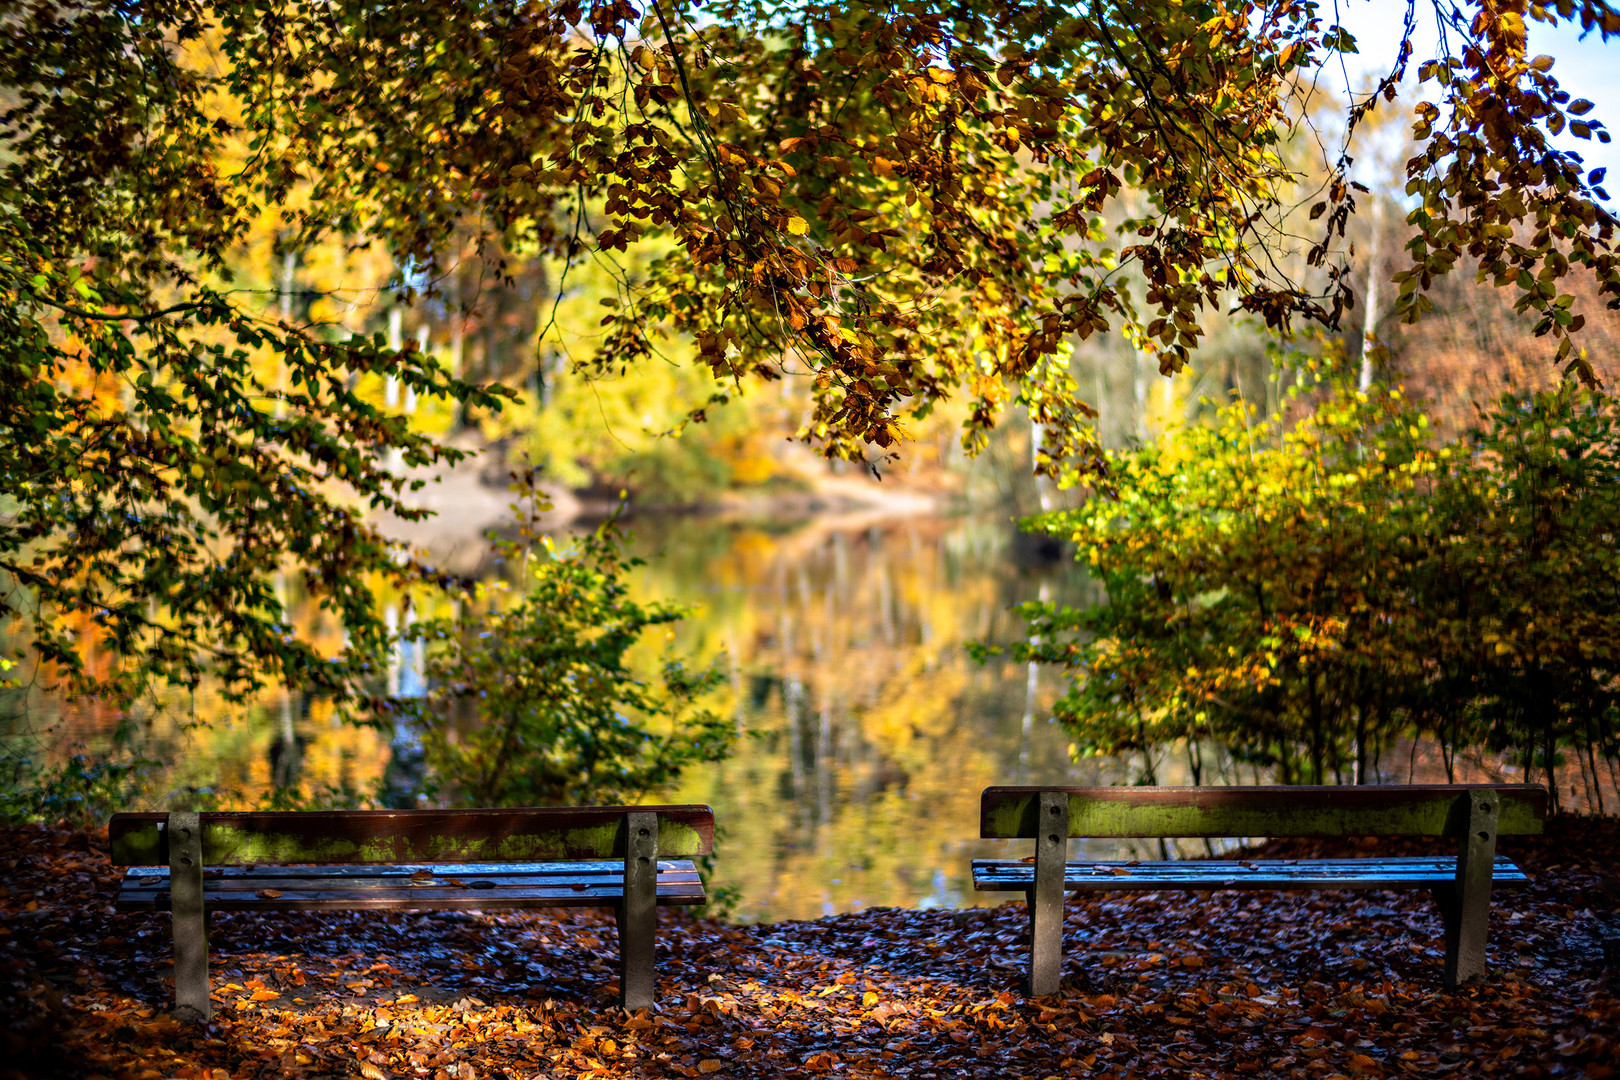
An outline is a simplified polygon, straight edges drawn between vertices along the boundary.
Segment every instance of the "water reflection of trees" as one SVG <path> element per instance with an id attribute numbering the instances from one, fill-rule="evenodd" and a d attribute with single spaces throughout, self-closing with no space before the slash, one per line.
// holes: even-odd
<path id="1" fill-rule="evenodd" d="M 643 549 L 655 554 L 643 582 L 650 592 L 703 602 L 705 608 L 676 634 L 681 647 L 729 652 L 734 673 L 731 708 L 754 738 L 744 741 L 733 759 L 694 778 L 671 796 L 711 802 L 726 830 L 718 868 L 720 883 L 738 886 L 746 898 L 741 917 L 807 916 L 872 905 L 972 902 L 966 859 L 978 848 L 977 793 L 991 783 L 1058 780 L 1074 775 L 1063 734 L 1043 721 L 1057 688 L 1027 667 L 1000 660 L 980 667 L 963 648 L 971 639 L 1013 640 L 1023 627 L 1007 608 L 1042 591 L 1061 602 L 1084 603 L 1090 587 L 1071 562 L 1019 565 L 1011 558 L 1012 526 L 1006 522 L 914 519 L 847 529 L 813 525 L 790 531 L 684 522 L 643 530 Z"/>

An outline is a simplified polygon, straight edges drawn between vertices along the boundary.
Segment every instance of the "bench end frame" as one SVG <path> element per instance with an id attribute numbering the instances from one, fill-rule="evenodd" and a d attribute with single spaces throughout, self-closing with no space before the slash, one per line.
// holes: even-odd
<path id="1" fill-rule="evenodd" d="M 629 1012 L 653 1006 L 656 991 L 655 946 L 658 863 L 658 815 L 654 812 L 632 812 L 625 815 L 626 834 L 623 897 L 615 909 L 620 937 L 620 1003 Z"/>
<path id="2" fill-rule="evenodd" d="M 203 883 L 202 831 L 199 812 L 194 811 L 176 811 L 169 814 L 166 823 L 170 861 L 170 896 L 174 947 L 175 1019 L 182 1022 L 201 1023 L 211 1018 L 207 931 Z"/>
<path id="3" fill-rule="evenodd" d="M 1037 997 L 1057 993 L 1060 988 L 1063 959 L 1064 888 L 1069 828 L 1069 797 L 1062 791 L 1046 791 L 1039 795 L 1039 827 L 1036 837 L 1034 884 L 1029 894 L 1030 930 L 1030 950 L 1028 974 L 1028 993 Z"/>
<path id="4" fill-rule="evenodd" d="M 1449 990 L 1485 980 L 1487 972 L 1487 948 L 1494 859 L 1501 799 L 1488 789 L 1468 792 L 1468 827 L 1460 838 L 1455 880 L 1451 885 L 1435 891 L 1445 928 L 1444 986 Z"/>

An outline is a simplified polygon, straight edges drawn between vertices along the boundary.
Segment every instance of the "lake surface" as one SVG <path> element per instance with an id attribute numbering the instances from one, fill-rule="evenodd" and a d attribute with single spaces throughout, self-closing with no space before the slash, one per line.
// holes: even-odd
<path id="1" fill-rule="evenodd" d="M 1059 688 L 1055 675 L 1001 658 L 980 666 L 965 651 L 968 641 L 1015 641 L 1023 627 L 1009 607 L 1039 597 L 1076 605 L 1091 601 L 1095 588 L 1071 560 L 1036 553 L 1006 517 L 883 517 L 871 514 L 769 523 L 664 516 L 633 521 L 636 552 L 648 561 L 633 577 L 637 599 L 666 598 L 698 605 L 693 615 L 673 629 L 678 653 L 719 662 L 730 677 L 710 706 L 734 717 L 743 735 L 729 761 L 692 770 L 659 801 L 710 803 L 722 830 L 712 885 L 736 891 L 733 918 L 750 921 L 808 917 L 875 906 L 965 905 L 975 902 L 967 860 L 974 854 L 1012 854 L 1008 845 L 978 841 L 978 794 L 987 785 L 1121 775 L 1070 765 L 1066 737 L 1045 718 Z M 54 716 L 47 697 L 33 695 L 31 730 L 12 724 L 9 748 L 59 760 L 75 747 L 105 752 L 122 724 L 150 755 L 170 763 L 142 808 L 161 808 L 190 786 L 224 806 L 255 805 L 278 785 L 295 779 L 310 790 L 369 791 L 388 768 L 392 752 L 385 734 L 340 723 L 326 702 L 276 690 L 251 707 L 230 706 L 205 691 L 136 709 L 136 720 L 90 703 Z M 410 692 L 420 669 L 409 654 L 399 657 L 388 677 L 399 691 Z M 296 623 L 310 625 L 297 596 L 287 597 Z M 647 645 L 646 660 L 655 661 L 661 641 Z"/>
<path id="2" fill-rule="evenodd" d="M 734 719 L 743 734 L 727 762 L 691 769 L 678 785 L 644 800 L 711 804 L 721 831 L 710 885 L 733 895 L 730 917 L 741 922 L 805 918 L 878 906 L 966 906 L 1011 898 L 972 891 L 970 858 L 1025 856 L 1022 844 L 979 840 L 978 794 L 987 785 L 1025 783 L 1129 783 L 1129 763 L 1097 759 L 1071 763 L 1065 734 L 1047 718 L 1061 688 L 1059 675 L 1000 657 L 981 665 L 966 653 L 969 641 L 1012 642 L 1024 633 L 1012 605 L 1039 598 L 1079 607 L 1098 599 L 1097 587 L 1074 562 L 1056 552 L 1041 552 L 1004 517 L 877 517 L 866 515 L 771 523 L 667 517 L 634 521 L 635 551 L 648 561 L 632 578 L 637 599 L 665 598 L 698 605 L 674 630 L 673 646 L 681 655 L 719 663 L 729 679 L 709 705 Z M 279 785 L 369 793 L 388 774 L 396 780 L 410 747 L 392 747 L 386 734 L 341 723 L 323 700 L 276 690 L 251 707 L 231 706 L 204 692 L 138 708 L 133 718 L 90 702 L 58 715 L 38 691 L 30 696 L 30 722 L 0 729 L 9 751 L 60 760 L 77 746 L 105 754 L 121 726 L 153 757 L 169 763 L 136 809 L 166 809 L 191 787 L 220 807 L 256 806 Z M 1159 850 L 1106 841 L 1076 841 L 1078 857 L 1158 856 Z M 408 653 L 397 657 L 387 677 L 396 693 L 420 692 L 420 663 Z M 1412 769 L 1388 780 L 1445 780 L 1437 755 L 1412 747 Z M 1159 783 L 1189 784 L 1188 772 L 1173 753 L 1155 764 Z M 1457 779 L 1518 779 L 1509 768 L 1488 764 Z M 291 595 L 293 618 L 319 637 L 324 631 Z M 650 673 L 665 642 L 647 642 L 643 657 Z M 390 620 L 410 617 L 396 601 L 383 600 Z"/>
<path id="3" fill-rule="evenodd" d="M 730 760 L 692 773 L 669 797 L 710 803 L 723 830 L 714 884 L 739 891 L 736 919 L 800 918 L 877 906 L 960 906 L 974 902 L 968 859 L 986 850 L 978 838 L 978 792 L 990 784 L 1056 781 L 1082 774 L 1069 760 L 1066 737 L 1045 718 L 1059 689 L 1053 675 L 999 658 L 981 666 L 966 654 L 971 640 L 1012 641 L 1023 631 L 1010 606 L 1040 597 L 1071 604 L 1088 603 L 1094 587 L 1071 561 L 1019 560 L 1015 529 L 1006 520 L 917 518 L 848 528 L 828 521 L 772 530 L 686 520 L 637 528 L 655 592 L 700 602 L 703 608 L 677 634 L 677 644 L 705 654 L 723 651 L 732 674 L 730 707 L 746 736 Z"/>

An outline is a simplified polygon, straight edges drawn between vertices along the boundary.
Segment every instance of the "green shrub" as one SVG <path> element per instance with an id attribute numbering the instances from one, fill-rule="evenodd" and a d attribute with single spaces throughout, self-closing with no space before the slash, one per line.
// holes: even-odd
<path id="1" fill-rule="evenodd" d="M 483 806 L 629 803 L 676 780 L 687 764 L 724 758 L 735 737 L 734 725 L 698 704 L 723 678 L 717 669 L 696 670 L 666 652 L 654 686 L 633 671 L 629 654 L 648 630 L 678 621 L 687 609 L 670 603 L 638 604 L 628 596 L 627 574 L 642 560 L 627 557 L 617 514 L 564 550 L 534 533 L 539 509 L 531 478 L 527 490 L 529 511 L 519 540 L 492 540 L 496 555 L 515 570 L 515 583 L 478 584 L 464 617 L 423 620 L 405 633 L 426 646 L 427 697 L 395 702 L 422 735 L 431 777 L 441 795 L 464 804 Z"/>
<path id="2" fill-rule="evenodd" d="M 86 754 L 76 754 L 59 766 L 38 766 L 25 757 L 9 757 L 0 763 L 0 770 L 7 774 L 0 792 L 0 817 L 10 821 L 47 822 L 63 821 L 83 827 L 102 826 L 113 812 L 132 804 L 146 788 L 150 775 L 161 763 L 136 755 L 127 755 L 121 760 L 98 760 Z"/>

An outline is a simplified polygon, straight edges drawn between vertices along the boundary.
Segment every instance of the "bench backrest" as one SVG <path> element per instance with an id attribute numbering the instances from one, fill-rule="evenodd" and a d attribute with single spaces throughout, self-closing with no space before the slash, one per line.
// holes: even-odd
<path id="1" fill-rule="evenodd" d="M 683 858 L 712 853 L 714 828 L 712 809 L 701 805 L 660 806 L 376 811 L 248 812 L 207 812 L 200 814 L 202 857 L 204 865 L 256 865 L 294 863 L 384 864 L 401 863 L 530 862 L 623 858 L 627 851 L 626 816 L 631 810 L 658 814 L 657 854 L 661 858 Z M 109 827 L 111 863 L 117 866 L 167 865 L 170 859 L 165 812 L 113 814 Z"/>
<path id="2" fill-rule="evenodd" d="M 1425 835 L 1461 837 L 1469 830 L 1471 793 L 1492 793 L 1497 810 L 1497 834 L 1541 834 L 1546 815 L 1547 791 L 1539 785 L 1493 785 L 1258 786 L 1252 787 L 990 787 L 981 797 L 981 836 L 987 838 L 1035 838 L 1041 792 L 1062 792 L 1068 794 L 1068 836 L 1105 838 L 1206 837 L 1414 836 Z"/>

